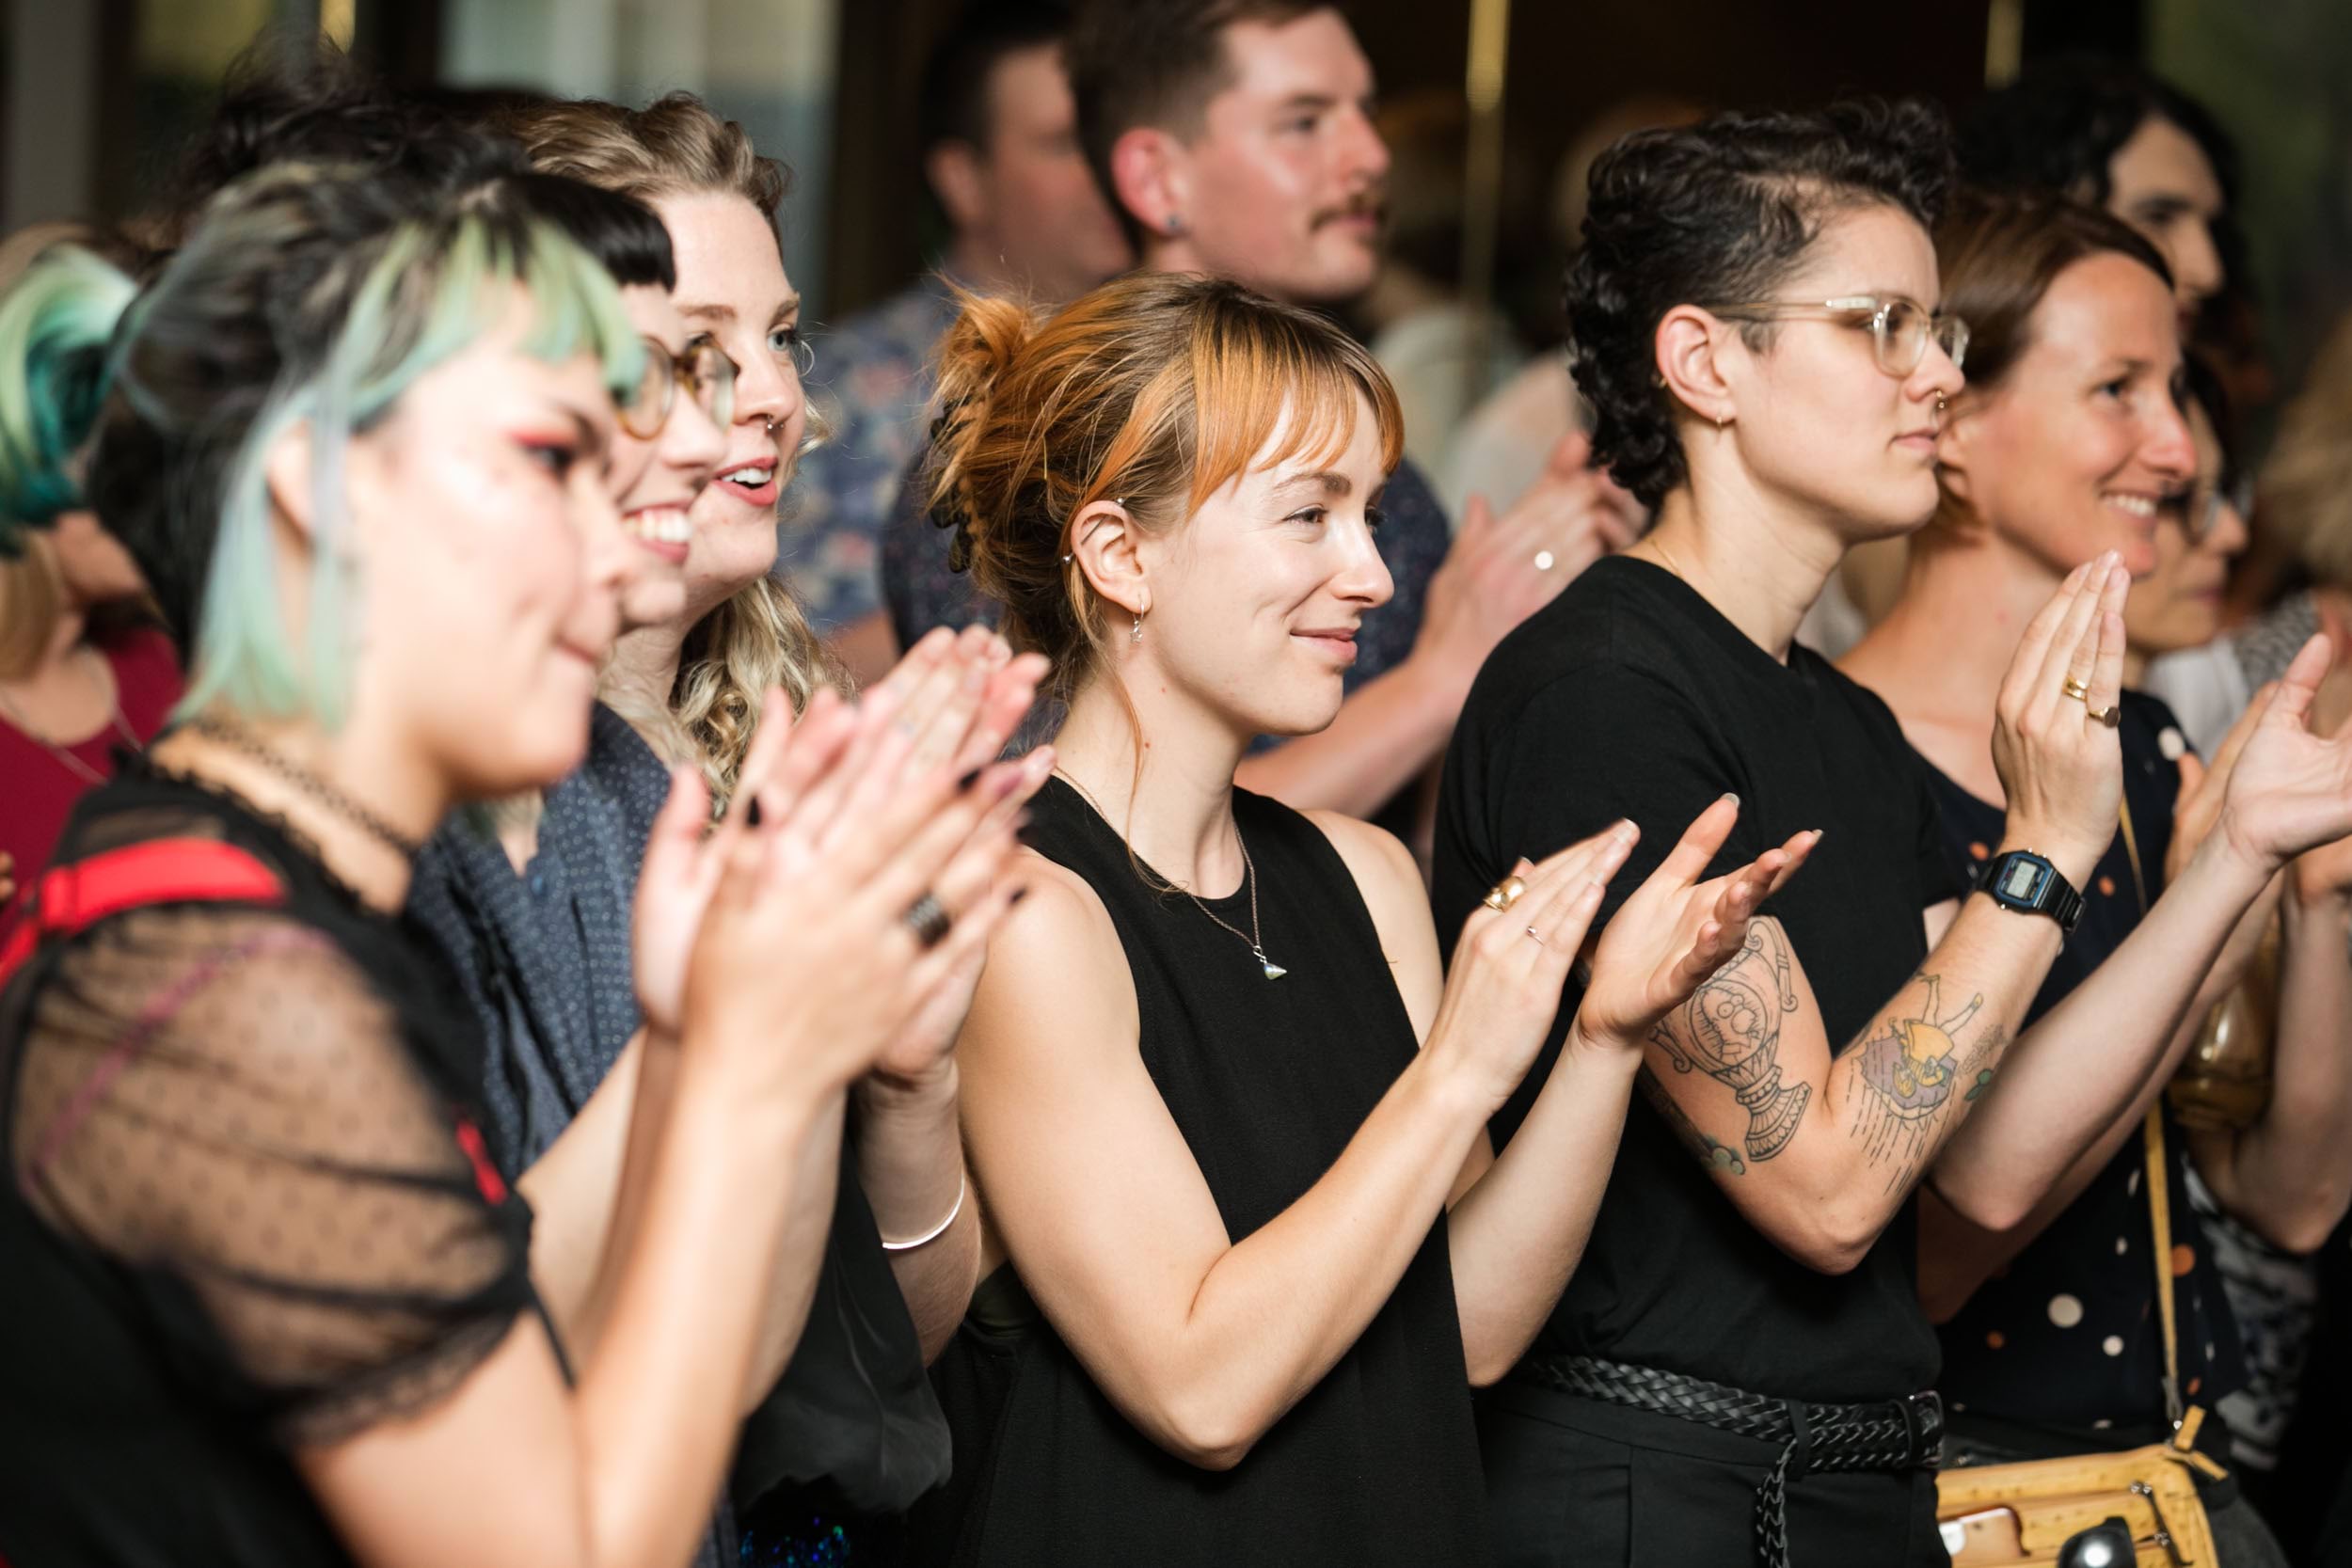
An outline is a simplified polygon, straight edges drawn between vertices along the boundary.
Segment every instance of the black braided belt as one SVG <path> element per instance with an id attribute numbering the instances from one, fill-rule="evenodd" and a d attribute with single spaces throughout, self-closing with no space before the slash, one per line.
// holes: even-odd
<path id="1" fill-rule="evenodd" d="M 1755 1523 L 1758 1560 L 1764 1568 L 1789 1568 L 1786 1510 L 1787 1483 L 1810 1471 L 1898 1471 L 1938 1465 L 1945 1422 L 1941 1399 L 1933 1390 L 1885 1402 L 1829 1406 L 1772 1398 L 1673 1372 L 1578 1355 L 1534 1356 L 1523 1360 L 1516 1375 L 1560 1392 L 1683 1419 L 1783 1447 L 1756 1493 Z"/>

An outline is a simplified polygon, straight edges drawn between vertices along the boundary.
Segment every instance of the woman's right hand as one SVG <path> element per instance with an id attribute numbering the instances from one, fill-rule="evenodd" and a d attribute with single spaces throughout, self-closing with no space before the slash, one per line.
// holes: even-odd
<path id="1" fill-rule="evenodd" d="M 741 784 L 758 804 L 758 823 L 732 815 L 711 836 L 723 864 L 687 962 L 680 1031 L 686 1053 L 729 1073 L 734 1093 L 749 1098 L 820 1099 L 862 1075 L 972 944 L 984 942 L 1020 889 L 1009 872 L 1017 846 L 1013 820 L 996 808 L 1051 767 L 1049 751 L 958 777 L 952 752 L 918 756 L 923 733 L 896 721 L 896 705 L 886 700 L 860 718 L 837 750 L 790 745 L 768 773 Z M 905 915 L 927 892 L 939 900 L 951 923 L 952 936 L 927 949 Z"/>
<path id="2" fill-rule="evenodd" d="M 2124 635 L 2122 607 L 2130 579 L 2111 551 L 2072 573 L 2028 626 L 2009 668 L 1997 698 L 1992 755 L 2007 799 L 2006 843 L 2042 854 L 2074 885 L 2083 886 L 2115 835 L 2122 797 L 2122 751 L 2118 729 L 2089 716 L 2092 710 L 2113 711 L 2121 700 Z M 2083 698 L 2067 695 L 2070 680 L 2088 690 Z"/>
<path id="3" fill-rule="evenodd" d="M 1509 872 L 1526 885 L 1508 909 L 1473 908 L 1461 933 L 1424 1051 L 1431 1064 L 1466 1085 L 1487 1115 L 1501 1107 L 1530 1069 L 1562 1005 L 1564 985 L 1607 886 L 1638 838 L 1638 828 L 1628 819 L 1557 853 L 1536 866 L 1519 860 Z"/>

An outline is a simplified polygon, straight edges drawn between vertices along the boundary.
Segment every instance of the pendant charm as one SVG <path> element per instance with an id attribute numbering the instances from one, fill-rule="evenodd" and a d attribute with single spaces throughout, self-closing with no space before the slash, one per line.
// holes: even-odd
<path id="1" fill-rule="evenodd" d="M 1252 947 L 1253 954 L 1261 964 L 1264 978 L 1269 981 L 1278 979 L 1287 974 L 1287 970 L 1267 959 L 1262 949 Z"/>

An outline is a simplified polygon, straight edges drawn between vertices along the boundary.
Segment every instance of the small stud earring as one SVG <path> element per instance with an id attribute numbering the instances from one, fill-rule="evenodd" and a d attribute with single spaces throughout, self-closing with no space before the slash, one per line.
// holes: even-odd
<path id="1" fill-rule="evenodd" d="M 1182 237 L 1185 231 L 1185 223 L 1181 214 L 1170 214 L 1166 222 L 1166 236 L 1170 239 Z"/>
<path id="2" fill-rule="evenodd" d="M 1726 428 L 1729 414 L 1720 411 L 1715 415 L 1715 422 L 1719 432 Z"/>

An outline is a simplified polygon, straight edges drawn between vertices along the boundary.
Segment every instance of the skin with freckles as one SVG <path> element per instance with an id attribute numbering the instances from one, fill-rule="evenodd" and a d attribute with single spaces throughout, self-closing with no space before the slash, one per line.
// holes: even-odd
<path id="1" fill-rule="evenodd" d="M 621 589 L 620 613 L 623 629 L 666 623 L 684 613 L 687 602 L 685 573 L 691 541 L 673 536 L 691 530 L 691 507 L 715 474 L 726 451 L 727 436 L 713 423 L 709 413 L 681 386 L 673 397 L 670 412 L 658 435 L 647 440 L 615 425 L 608 480 L 620 511 L 622 528 L 635 545 Z M 642 336 L 668 350 L 674 359 L 683 358 L 692 335 L 666 291 L 652 285 L 631 285 L 620 291 L 632 325 Z"/>
<path id="2" fill-rule="evenodd" d="M 776 506 L 806 433 L 806 405 L 800 374 L 800 298 L 785 273 L 774 231 L 756 207 L 739 196 L 711 191 L 665 196 L 653 202 L 674 240 L 678 283 L 672 298 L 691 331 L 709 334 L 739 367 L 734 420 L 715 478 L 692 506 L 693 542 L 685 568 L 687 621 L 695 621 L 772 567 L 777 548 Z"/>
<path id="3" fill-rule="evenodd" d="M 1344 446 L 1336 453 L 1311 451 L 1273 467 L 1251 467 L 1214 493 L 1184 527 L 1136 544 L 1136 606 L 1144 610 L 1144 640 L 1120 643 L 1130 683 L 1149 680 L 1186 698 L 1203 719 L 1251 736 L 1309 734 L 1331 722 L 1343 700 L 1342 672 L 1355 661 L 1353 632 L 1364 612 L 1389 600 L 1393 584 L 1372 538 L 1383 484 L 1377 421 L 1367 400 L 1359 395 Z M 1278 451 L 1284 433 L 1278 429 L 1268 446 Z M 1083 539 L 1089 526 L 1083 517 L 1074 536 Z"/>
<path id="4" fill-rule="evenodd" d="M 358 624 L 401 626 L 401 638 L 367 640 L 355 674 L 352 711 L 385 715 L 407 733 L 409 753 L 431 758 L 458 799 L 496 798 L 551 783 L 583 755 L 597 664 L 618 632 L 618 586 L 633 548 L 621 535 L 604 471 L 615 420 L 598 365 L 585 356 L 551 365 L 516 351 L 513 327 L 487 336 L 423 374 L 385 420 L 349 447 L 352 539 L 366 569 L 358 575 Z M 290 441 L 271 465 L 271 488 L 288 516 L 307 517 L 307 484 L 297 483 L 300 444 Z M 288 585 L 289 612 L 298 619 L 308 605 L 306 586 Z"/>

